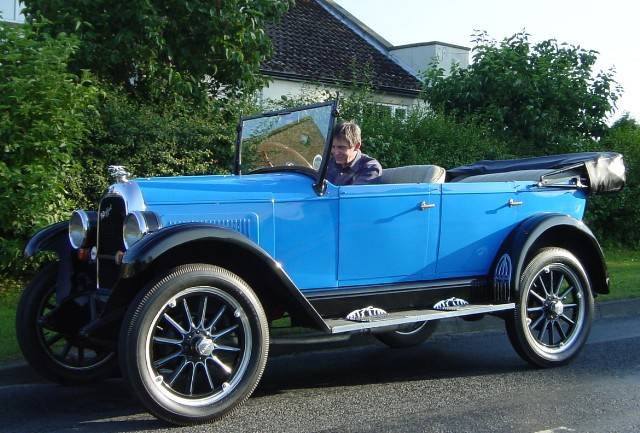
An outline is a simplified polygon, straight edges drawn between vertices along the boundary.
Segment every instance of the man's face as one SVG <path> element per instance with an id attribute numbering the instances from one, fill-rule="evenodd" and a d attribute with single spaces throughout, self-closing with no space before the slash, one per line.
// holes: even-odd
<path id="1" fill-rule="evenodd" d="M 352 146 L 348 145 L 350 144 L 343 138 L 337 137 L 332 140 L 332 154 L 337 164 L 343 165 L 347 165 L 352 162 L 355 158 L 360 147 L 361 143 L 356 143 Z"/>

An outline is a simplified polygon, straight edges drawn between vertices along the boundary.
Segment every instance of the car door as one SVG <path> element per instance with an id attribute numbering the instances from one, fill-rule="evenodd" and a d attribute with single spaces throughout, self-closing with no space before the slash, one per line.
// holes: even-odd
<path id="1" fill-rule="evenodd" d="M 339 188 L 339 242 L 338 279 L 339 286 L 364 285 L 423 280 L 433 273 L 435 268 L 435 256 L 439 224 L 440 198 L 440 184 L 384 184 L 382 185 L 363 185 L 343 186 Z"/>
<path id="2" fill-rule="evenodd" d="M 486 275 L 502 243 L 518 222 L 518 210 L 522 203 L 515 182 L 460 182 L 458 183 L 445 183 L 442 187 L 442 206 L 441 229 L 437 263 L 437 278 L 443 278 Z"/>

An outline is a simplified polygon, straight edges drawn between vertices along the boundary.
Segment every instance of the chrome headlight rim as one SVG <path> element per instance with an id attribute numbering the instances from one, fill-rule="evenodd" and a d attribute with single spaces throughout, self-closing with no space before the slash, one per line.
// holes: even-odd
<path id="1" fill-rule="evenodd" d="M 73 249 L 78 249 L 85 248 L 89 246 L 92 235 L 92 230 L 94 230 L 96 225 L 97 217 L 96 212 L 86 211 L 82 209 L 78 209 L 73 211 L 69 220 L 68 233 L 69 242 Z"/>
<path id="2" fill-rule="evenodd" d="M 125 249 L 129 249 L 146 235 L 160 228 L 159 218 L 152 212 L 146 211 L 132 211 L 125 217 L 123 225 L 123 241 Z M 135 222 L 135 225 L 130 225 L 129 222 Z"/>

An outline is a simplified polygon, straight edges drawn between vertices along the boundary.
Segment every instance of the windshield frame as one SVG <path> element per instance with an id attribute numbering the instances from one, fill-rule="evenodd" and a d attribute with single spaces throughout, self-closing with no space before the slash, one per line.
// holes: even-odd
<path id="1" fill-rule="evenodd" d="M 241 167 L 242 161 L 242 126 L 245 121 L 278 116 L 285 115 L 300 111 L 331 106 L 331 111 L 324 146 L 322 163 L 317 172 L 311 169 L 282 167 L 264 168 L 256 170 L 252 173 L 295 172 L 302 173 L 311 177 L 316 181 L 315 188 L 323 191 L 324 179 L 326 175 L 327 167 L 330 156 L 331 148 L 332 134 L 337 114 L 337 101 L 334 100 L 325 102 L 295 107 L 287 109 L 261 113 L 256 115 L 246 116 L 241 117 L 237 129 L 236 149 L 235 153 L 234 170 L 234 175 L 242 175 Z"/>

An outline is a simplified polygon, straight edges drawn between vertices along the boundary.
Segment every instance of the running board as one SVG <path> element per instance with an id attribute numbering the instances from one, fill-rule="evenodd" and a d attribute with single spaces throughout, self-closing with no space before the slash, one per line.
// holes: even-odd
<path id="1" fill-rule="evenodd" d="M 458 307 L 454 310 L 443 311 L 430 309 L 402 311 L 389 313 L 382 317 L 371 318 L 367 321 L 355 321 L 343 319 L 328 319 L 324 321 L 330 329 L 332 334 L 358 331 L 376 328 L 396 326 L 411 323 L 472 315 L 515 309 L 515 303 L 506 303 L 508 304 L 484 305 L 469 305 Z"/>

